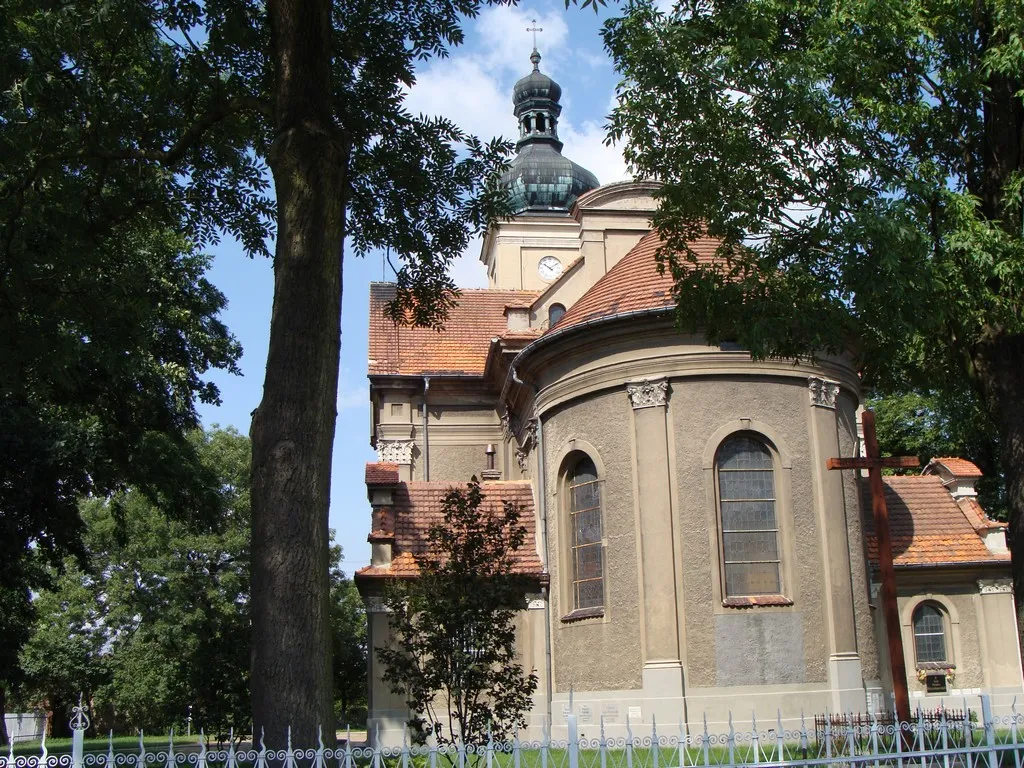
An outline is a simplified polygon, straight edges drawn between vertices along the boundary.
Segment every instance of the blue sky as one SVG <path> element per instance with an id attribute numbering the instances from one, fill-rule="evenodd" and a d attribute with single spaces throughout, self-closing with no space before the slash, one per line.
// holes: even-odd
<path id="1" fill-rule="evenodd" d="M 408 105 L 415 112 L 444 115 L 482 138 L 500 135 L 513 140 L 517 134 L 510 93 L 516 80 L 531 71 L 532 34 L 526 31 L 535 17 L 543 32 L 538 34 L 538 47 L 543 57 L 540 68 L 561 84 L 563 110 L 559 128 L 564 154 L 594 172 L 602 184 L 620 180 L 628 175 L 619 150 L 603 146 L 605 117 L 611 109 L 617 77 L 598 36 L 602 21 L 618 9 L 614 4 L 596 15 L 589 9 L 565 8 L 563 0 L 539 0 L 514 8 L 488 8 L 466 24 L 466 43 L 448 59 L 427 62 L 409 96 Z M 364 464 L 377 458 L 369 443 L 370 418 L 366 369 L 368 338 L 368 282 L 388 278 L 379 256 L 363 259 L 347 256 L 344 271 L 342 350 L 332 484 L 330 522 L 345 553 L 344 570 L 349 573 L 368 563 L 370 550 L 366 540 L 370 522 L 363 477 Z M 244 348 L 240 376 L 213 374 L 222 394 L 222 406 L 200 406 L 204 425 L 230 425 L 248 434 L 251 414 L 261 399 L 272 300 L 273 278 L 271 261 L 246 259 L 237 243 L 225 241 L 211 251 L 216 259 L 208 276 L 230 302 L 223 318 Z M 461 287 L 481 287 L 487 284 L 476 241 L 453 266 L 453 276 Z"/>

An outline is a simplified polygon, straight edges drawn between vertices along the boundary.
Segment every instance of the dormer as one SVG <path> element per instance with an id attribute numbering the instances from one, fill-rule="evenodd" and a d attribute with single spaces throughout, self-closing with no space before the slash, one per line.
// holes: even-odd
<path id="1" fill-rule="evenodd" d="M 995 554 L 1004 554 L 1008 552 L 1005 534 L 1006 525 L 988 517 L 977 500 L 976 483 L 984 475 L 974 463 L 961 458 L 951 457 L 932 458 L 922 472 L 923 475 L 937 475 L 941 480 L 943 485 L 954 499 L 990 551 Z"/>

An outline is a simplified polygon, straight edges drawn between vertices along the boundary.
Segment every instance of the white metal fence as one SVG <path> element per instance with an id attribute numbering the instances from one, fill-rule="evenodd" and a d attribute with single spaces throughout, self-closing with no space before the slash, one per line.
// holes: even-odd
<path id="1" fill-rule="evenodd" d="M 76 712 L 74 745 L 70 753 L 51 754 L 44 741 L 37 754 L 17 754 L 13 748 L 0 759 L 0 768 L 272 768 L 439 768 L 649 768 L 832 768 L 1022 768 L 1024 717 L 1013 708 L 1009 716 L 993 716 L 986 696 L 980 712 L 917 714 L 916 721 L 897 724 L 870 716 L 827 716 L 806 721 L 797 729 L 783 729 L 781 715 L 775 723 L 750 722 L 749 728 L 737 729 L 731 720 L 728 732 L 687 734 L 680 728 L 661 728 L 655 723 L 649 733 L 635 734 L 628 728 L 626 737 L 598 738 L 579 738 L 575 715 L 569 715 L 568 740 L 519 741 L 440 747 L 432 745 L 390 748 L 354 746 L 349 738 L 341 747 L 293 748 L 271 750 L 262 745 L 236 749 L 231 741 L 226 749 L 211 749 L 205 741 L 182 743 L 171 734 L 165 748 L 147 748 L 140 733 L 137 751 L 116 751 L 111 738 L 105 749 L 86 750 L 82 735 L 89 722 L 82 712 Z"/>

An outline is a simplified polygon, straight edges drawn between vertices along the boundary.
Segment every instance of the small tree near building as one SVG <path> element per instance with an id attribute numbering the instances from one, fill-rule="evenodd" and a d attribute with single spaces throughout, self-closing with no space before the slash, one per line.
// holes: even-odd
<path id="1" fill-rule="evenodd" d="M 390 613 L 391 645 L 376 649 L 384 667 L 384 679 L 395 693 L 403 695 L 413 715 L 408 723 L 415 740 L 423 742 L 432 734 L 440 745 L 463 741 L 470 745 L 505 740 L 525 724 L 525 715 L 537 686 L 536 672 L 527 674 L 516 658 L 515 615 L 523 606 L 528 579 L 515 573 L 517 553 L 526 541 L 526 528 L 521 524 L 519 507 L 503 501 L 501 511 L 491 514 L 480 507 L 484 496 L 475 477 L 465 489 L 451 488 L 443 500 L 444 521 L 428 530 L 428 553 L 418 558 L 420 577 L 390 585 L 385 600 Z"/>

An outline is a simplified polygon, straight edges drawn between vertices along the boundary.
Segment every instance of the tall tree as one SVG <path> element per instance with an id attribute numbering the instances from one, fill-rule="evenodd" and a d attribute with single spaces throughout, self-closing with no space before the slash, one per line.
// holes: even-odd
<path id="1" fill-rule="evenodd" d="M 342 572 L 338 566 L 332 569 L 331 600 L 331 625 L 333 669 L 333 694 L 339 725 L 365 726 L 365 711 L 368 689 L 368 667 L 366 637 L 367 619 L 363 602 L 353 581 Z M 337 560 L 340 564 L 340 547 L 336 547 L 338 554 Z"/>
<path id="2" fill-rule="evenodd" d="M 429 528 L 427 553 L 416 558 L 420 571 L 416 578 L 391 584 L 385 596 L 390 615 L 391 645 L 375 649 L 384 666 L 383 678 L 395 693 L 404 695 L 413 715 L 409 722 L 414 737 L 421 742 L 432 736 L 441 744 L 484 745 L 490 739 L 507 741 L 525 721 L 537 683 L 536 671 L 525 672 L 517 659 L 515 617 L 524 607 L 529 583 L 515 571 L 516 555 L 525 542 L 526 529 L 520 521 L 520 508 L 505 501 L 499 514 L 482 509 L 483 494 L 475 477 L 466 488 L 451 487 L 443 499 L 443 521 Z"/>
<path id="3" fill-rule="evenodd" d="M 627 141 L 626 158 L 640 175 L 664 181 L 654 222 L 668 238 L 658 258 L 675 278 L 679 321 L 714 340 L 735 339 L 759 357 L 851 352 L 863 367 L 864 381 L 882 391 L 943 388 L 950 380 L 968 381 L 997 429 L 1005 478 L 1016 601 L 1024 630 L 1024 409 L 1024 235 L 1024 6 L 1017 0 L 840 0 L 826 4 L 783 0 L 681 0 L 665 13 L 650 0 L 631 0 L 624 15 L 605 26 L 605 41 L 623 77 L 610 135 Z M 702 232 L 721 239 L 719 264 L 699 264 L 686 243 Z"/>
<path id="4" fill-rule="evenodd" d="M 413 116 L 402 105 L 419 63 L 462 42 L 461 21 L 476 14 L 486 0 L 208 0 L 99 0 L 41 5 L 31 0 L 1 0 L 0 44 L 4 73 L 0 146 L 5 164 L 0 199 L 4 211 L 0 266 L 19 265 L 25 285 L 43 285 L 50 275 L 78 275 L 74 260 L 85 253 L 87 265 L 126 242 L 146 249 L 153 229 L 169 228 L 203 247 L 225 232 L 239 239 L 252 256 L 267 253 L 268 236 L 275 235 L 275 291 L 264 393 L 252 423 L 253 630 L 252 669 L 254 719 L 271 746 L 281 746 L 290 724 L 297 744 L 314 744 L 318 724 L 332 732 L 327 515 L 340 341 L 343 244 L 358 254 L 386 246 L 403 259 L 395 311 L 419 323 L 438 324 L 455 297 L 445 267 L 503 202 L 495 183 L 509 145 L 467 137 L 451 121 Z M 151 330 L 177 355 L 152 357 L 154 370 L 134 388 L 113 388 L 97 423 L 132 478 L 138 461 L 180 447 L 180 441 L 157 438 L 191 423 L 192 396 L 216 397 L 194 374 L 203 365 L 229 365 L 236 352 L 220 329 L 208 323 L 215 296 L 206 290 L 206 303 Z M 116 292 L 112 301 L 84 303 L 87 308 L 173 308 L 137 285 L 119 285 L 116 257 L 85 273 Z M 67 453 L 86 440 L 66 444 L 15 409 L 7 424 L 19 442 L 7 451 L 14 459 L 38 435 L 47 440 L 37 453 Z M 76 346 L 89 351 L 99 334 L 72 333 Z M 33 482 L 47 489 L 65 487 L 44 471 Z M 189 333 L 202 329 L 218 345 L 195 345 Z M 27 299 L 19 297 L 6 311 L 19 318 Z M 62 466 L 81 467 L 80 484 L 93 468 L 69 459 Z M 110 335 L 141 327 L 120 319 Z M 65 312 L 45 316 L 64 330 Z M 142 430 L 155 419 L 165 432 Z M 73 524 L 66 498 L 59 507 Z M 49 465 L 34 461 L 23 474 Z M 80 377 L 101 384 L 110 376 Z M 137 438 L 118 443 L 120 431 Z"/>

